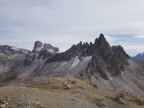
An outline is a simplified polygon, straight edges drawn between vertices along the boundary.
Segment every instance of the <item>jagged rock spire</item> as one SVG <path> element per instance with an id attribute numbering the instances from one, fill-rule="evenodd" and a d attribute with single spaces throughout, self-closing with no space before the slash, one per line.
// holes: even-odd
<path id="1" fill-rule="evenodd" d="M 40 41 L 36 41 L 34 45 L 34 47 L 32 51 L 34 53 L 38 53 L 41 49 L 43 47 L 43 43 Z"/>
<path id="2" fill-rule="evenodd" d="M 45 44 L 47 43 L 44 44 L 40 41 L 36 41 L 34 45 L 33 51 L 31 52 L 35 53 L 39 53 L 41 50 L 45 50 L 51 53 L 56 53 L 60 50 L 56 47 L 54 47 L 50 44 Z"/>
<path id="3" fill-rule="evenodd" d="M 97 38 L 95 39 L 95 43 L 94 43 L 96 47 L 102 46 L 103 48 L 106 47 L 110 47 L 110 46 L 103 34 L 100 34 L 99 38 Z"/>
<path id="4" fill-rule="evenodd" d="M 96 38 L 94 44 L 93 43 L 87 44 L 89 43 L 83 43 L 81 42 L 76 45 L 74 45 L 69 49 L 66 52 L 57 54 L 51 58 L 46 61 L 46 63 L 60 61 L 68 61 L 77 56 L 81 58 L 83 57 L 92 56 L 92 60 L 89 65 L 87 69 L 92 71 L 92 73 L 96 72 L 100 72 L 100 74 L 105 78 L 103 79 L 108 79 L 107 75 L 104 73 L 109 70 L 112 75 L 119 75 L 121 71 L 121 68 L 123 68 L 123 63 L 126 63 L 127 59 L 127 56 L 124 56 L 126 57 L 122 59 L 118 57 L 117 57 L 118 53 L 120 54 L 122 52 L 117 52 L 117 54 L 115 54 L 116 52 L 112 50 L 112 49 L 103 34 L 100 34 L 99 38 Z M 122 53 L 125 54 L 127 53 Z"/>

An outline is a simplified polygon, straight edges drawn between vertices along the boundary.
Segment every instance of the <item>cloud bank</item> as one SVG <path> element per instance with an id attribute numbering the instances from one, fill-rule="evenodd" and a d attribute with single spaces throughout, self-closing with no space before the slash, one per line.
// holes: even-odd
<path id="1" fill-rule="evenodd" d="M 73 44 L 75 44 L 81 41 L 93 42 L 95 38 L 99 36 L 100 33 L 104 33 L 111 45 L 114 44 L 114 45 L 121 44 L 126 50 L 130 55 L 135 55 L 136 53 L 143 52 L 144 46 L 144 13 L 143 15 L 144 8 L 143 4 L 144 4 L 143 0 L 101 0 L 0 0 L 0 44 L 7 44 L 25 48 L 32 49 L 34 41 L 39 40 L 43 42 L 50 43 L 54 45 L 59 47 L 61 51 L 65 51 L 67 49 Z"/>

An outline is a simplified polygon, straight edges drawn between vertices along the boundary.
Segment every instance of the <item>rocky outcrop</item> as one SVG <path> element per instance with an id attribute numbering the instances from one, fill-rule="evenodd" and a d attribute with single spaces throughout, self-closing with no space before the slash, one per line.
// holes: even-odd
<path id="1" fill-rule="evenodd" d="M 86 73 L 88 73 L 89 76 L 93 75 L 97 73 L 99 73 L 101 77 L 105 79 L 105 80 L 109 80 L 110 78 L 109 79 L 109 74 L 111 74 L 113 76 L 117 76 L 121 74 L 122 70 L 123 68 L 124 70 L 124 66 L 123 62 L 127 61 L 128 58 L 126 53 L 122 50 L 122 52 L 120 49 L 120 51 L 116 48 L 114 49 L 119 51 L 115 52 L 117 51 L 114 52 L 107 41 L 106 40 L 102 34 L 101 34 L 99 38 L 95 40 L 95 53 L 92 58 L 92 59 L 87 68 Z M 123 56 L 119 56 L 122 58 L 118 58 L 117 55 L 121 55 L 121 53 L 124 53 Z"/>
<path id="2" fill-rule="evenodd" d="M 34 47 L 32 51 L 34 53 L 38 53 L 43 47 L 43 43 L 40 41 L 36 41 L 34 45 Z"/>
<path id="3" fill-rule="evenodd" d="M 44 60 L 54 55 L 54 54 L 43 48 L 39 51 L 39 53 L 36 59 L 40 59 Z"/>
<path id="4" fill-rule="evenodd" d="M 40 58 L 43 60 L 44 60 L 56 54 L 59 50 L 57 47 L 53 47 L 52 45 L 48 44 L 44 44 L 43 49 L 42 47 L 38 54 L 37 59 L 41 59 Z"/>
<path id="5" fill-rule="evenodd" d="M 29 65 L 32 63 L 36 56 L 35 54 L 27 54 L 25 57 L 24 62 L 24 66 L 28 66 Z"/>
<path id="6" fill-rule="evenodd" d="M 114 53 L 117 59 L 119 59 L 119 62 L 120 60 L 123 64 L 128 65 L 128 63 L 127 58 L 131 58 L 130 57 L 124 50 L 122 46 L 121 48 L 121 45 L 117 45 L 119 46 L 112 46 L 112 50 Z"/>
<path id="7" fill-rule="evenodd" d="M 126 95 L 123 91 L 121 92 L 120 93 L 116 95 L 115 100 L 116 101 L 121 104 L 126 104 L 127 95 L 126 97 Z"/>
<path id="8" fill-rule="evenodd" d="M 140 105 L 144 105 L 144 98 L 137 97 L 136 100 L 136 102 Z"/>
<path id="9" fill-rule="evenodd" d="M 110 47 L 109 43 L 108 43 L 103 34 L 100 34 L 99 38 L 96 38 L 94 43 L 83 43 L 81 42 L 76 45 L 73 45 L 70 49 L 63 53 L 59 53 L 50 58 L 46 61 L 46 63 L 57 62 L 64 61 L 68 61 L 77 56 L 78 56 L 80 60 L 83 57 L 92 56 L 92 58 L 88 66 L 87 65 L 87 70 L 85 72 L 90 75 L 93 75 L 94 73 L 98 73 L 102 76 L 101 77 L 107 80 L 109 79 L 108 74 L 111 74 L 113 76 L 117 76 L 121 74 L 121 71 L 123 71 L 126 64 L 127 66 L 128 64 L 127 60 L 129 57 L 123 49 L 122 47 Z"/>
<path id="10" fill-rule="evenodd" d="M 32 53 L 27 54 L 24 61 L 24 66 L 28 66 L 34 62 L 36 61 L 40 61 L 41 62 L 43 60 L 45 60 L 51 57 L 56 54 L 59 50 L 57 47 L 54 47 L 50 44 L 44 44 L 40 41 L 36 41 L 34 44 L 34 49 L 33 47 Z"/>
<path id="11" fill-rule="evenodd" d="M 57 47 L 53 47 L 52 45 L 48 44 L 44 44 L 44 49 L 53 54 L 57 53 L 59 50 Z"/>
<path id="12" fill-rule="evenodd" d="M 37 54 L 42 50 L 46 50 L 50 53 L 54 54 L 58 52 L 60 50 L 56 47 L 51 46 L 53 45 L 47 44 L 46 43 L 44 44 L 40 41 L 36 41 L 34 45 L 34 47 L 32 51 L 33 53 L 37 53 Z"/>

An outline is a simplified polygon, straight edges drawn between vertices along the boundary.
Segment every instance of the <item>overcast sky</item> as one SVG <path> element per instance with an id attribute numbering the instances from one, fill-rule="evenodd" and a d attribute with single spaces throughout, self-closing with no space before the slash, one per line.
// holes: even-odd
<path id="1" fill-rule="evenodd" d="M 69 48 L 70 48 L 72 44 L 76 44 L 80 41 L 87 42 L 93 41 L 101 33 L 105 34 L 106 38 L 110 43 L 110 45 L 115 45 L 119 44 L 122 45 L 129 55 L 133 55 L 144 51 L 144 0 L 0 0 L 0 44 L 6 44 L 29 49 L 32 49 L 35 41 L 39 40 L 46 43 L 49 43 L 55 46 L 59 47 L 60 51 L 64 51 Z"/>

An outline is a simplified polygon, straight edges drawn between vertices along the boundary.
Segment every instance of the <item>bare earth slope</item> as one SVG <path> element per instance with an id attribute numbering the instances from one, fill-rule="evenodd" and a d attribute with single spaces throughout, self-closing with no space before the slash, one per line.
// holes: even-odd
<path id="1" fill-rule="evenodd" d="M 142 96 L 141 98 L 131 94 L 125 93 L 127 92 L 120 93 L 114 90 L 104 91 L 99 90 L 85 82 L 68 76 L 69 77 L 64 77 L 54 78 L 42 83 L 43 82 L 36 84 L 30 86 L 32 87 L 11 87 L 13 86 L 5 87 L 1 87 L 0 90 L 0 107 L 3 108 L 101 108 L 99 107 L 108 108 L 143 108 L 144 106 L 143 104 L 142 106 L 138 100 L 138 98 L 142 100 Z M 120 98 L 120 94 L 122 95 Z"/>

